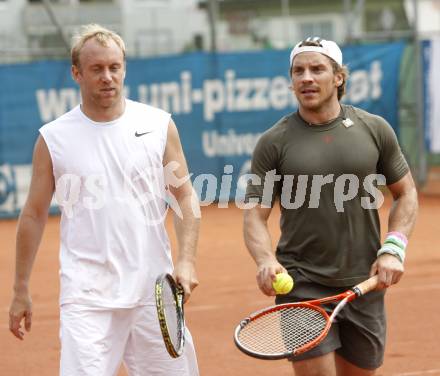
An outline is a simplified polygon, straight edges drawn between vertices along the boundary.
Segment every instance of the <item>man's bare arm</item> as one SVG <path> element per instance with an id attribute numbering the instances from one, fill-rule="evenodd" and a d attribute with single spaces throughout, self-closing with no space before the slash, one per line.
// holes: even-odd
<path id="1" fill-rule="evenodd" d="M 52 164 L 47 146 L 40 135 L 35 146 L 33 158 L 33 169 L 31 183 L 27 199 L 19 219 L 18 224 L 16 240 L 16 263 L 14 289 L 13 299 L 10 307 L 9 318 L 9 327 L 11 332 L 19 339 L 23 339 L 24 334 L 21 330 L 21 321 L 25 319 L 25 327 L 26 331 L 30 331 L 31 327 L 32 306 L 29 288 L 29 282 L 33 265 L 42 236 L 48 215 L 48 211 L 54 190 L 54 181 L 52 169 Z"/>
<path id="2" fill-rule="evenodd" d="M 264 294 L 271 296 L 276 295 L 271 283 L 275 280 L 275 274 L 287 271 L 278 263 L 272 250 L 272 243 L 267 222 L 272 208 L 264 208 L 259 206 L 251 209 L 244 210 L 244 237 L 245 243 L 249 251 L 257 266 L 257 282 L 259 287 Z"/>
<path id="3" fill-rule="evenodd" d="M 411 174 L 409 171 L 404 177 L 397 182 L 388 186 L 389 189 L 392 194 L 394 202 L 390 211 L 388 222 L 388 232 L 394 231 L 399 232 L 409 238 L 414 227 L 417 215 L 418 207 L 418 200 L 417 191 Z M 371 269 L 370 275 L 378 274 L 380 282 L 384 287 L 388 287 L 398 282 L 401 278 L 404 272 L 404 267 L 401 261 L 396 256 L 385 253 L 378 257 Z"/>
<path id="4" fill-rule="evenodd" d="M 172 176 L 168 176 L 167 181 L 170 191 L 175 199 L 177 204 L 177 208 L 174 212 L 174 223 L 178 244 L 178 256 L 175 267 L 174 274 L 175 278 L 183 286 L 185 293 L 185 302 L 190 296 L 192 291 L 199 283 L 197 277 L 195 267 L 197 246 L 201 214 L 200 213 L 199 201 L 191 183 L 185 158 L 176 126 L 171 119 L 168 129 L 167 143 L 164 156 L 164 166 Z M 174 167 L 170 169 L 166 168 L 169 164 Z"/>
<path id="5" fill-rule="evenodd" d="M 409 237 L 411 234 L 415 224 L 418 210 L 418 199 L 417 192 L 411 173 L 407 173 L 402 179 L 388 187 L 392 194 L 394 201 L 390 212 L 388 224 L 388 231 L 398 231 Z"/>

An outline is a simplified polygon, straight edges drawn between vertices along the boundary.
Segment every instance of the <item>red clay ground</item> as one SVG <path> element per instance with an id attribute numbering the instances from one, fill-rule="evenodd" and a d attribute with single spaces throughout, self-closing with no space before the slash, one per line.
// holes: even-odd
<path id="1" fill-rule="evenodd" d="M 255 267 L 244 246 L 241 233 L 241 211 L 232 205 L 229 209 L 219 209 L 213 206 L 204 208 L 198 260 L 200 287 L 196 290 L 186 308 L 187 320 L 197 346 L 201 376 L 241 375 L 246 376 L 274 375 L 292 375 L 290 365 L 284 361 L 263 361 L 250 358 L 239 352 L 234 346 L 232 337 L 235 326 L 247 314 L 272 303 L 272 299 L 264 297 L 258 290 L 255 283 Z M 440 330 L 440 255 L 438 238 L 440 234 L 440 196 L 422 196 L 418 222 L 410 244 L 405 276 L 399 284 L 391 288 L 387 295 L 387 304 L 389 321 L 388 340 L 385 364 L 377 374 L 383 376 L 399 376 L 440 375 L 440 348 L 438 341 Z M 59 349 L 58 336 L 58 217 L 52 217 L 49 221 L 34 269 L 31 284 L 34 307 L 34 324 L 31 332 L 22 343 L 11 336 L 7 327 L 9 306 L 13 281 L 14 245 L 16 221 L 0 221 L 0 374 L 6 376 L 52 376 L 58 374 Z M 275 240 L 278 235 L 277 220 L 272 214 L 271 229 Z M 381 211 L 383 221 L 389 209 L 388 203 Z M 120 376 L 126 373 L 121 371 Z"/>

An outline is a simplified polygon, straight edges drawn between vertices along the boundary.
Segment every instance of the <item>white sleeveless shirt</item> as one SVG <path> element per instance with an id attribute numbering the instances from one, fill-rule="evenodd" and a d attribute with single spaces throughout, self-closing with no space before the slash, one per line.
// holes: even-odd
<path id="1" fill-rule="evenodd" d="M 164 224 L 167 208 L 163 164 L 170 114 L 158 109 L 126 99 L 126 107 L 123 115 L 114 121 L 103 123 L 94 122 L 83 114 L 80 105 L 54 121 L 43 126 L 40 130 L 50 152 L 56 186 L 56 198 L 61 210 L 60 279 L 61 278 L 60 304 L 73 303 L 112 308 L 125 308 L 154 303 L 154 281 L 159 274 L 172 271 L 172 261 L 168 236 Z"/>

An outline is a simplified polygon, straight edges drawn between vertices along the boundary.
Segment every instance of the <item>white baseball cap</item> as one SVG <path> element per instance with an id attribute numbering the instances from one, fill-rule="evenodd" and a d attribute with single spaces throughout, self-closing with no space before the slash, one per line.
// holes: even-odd
<path id="1" fill-rule="evenodd" d="M 341 50 L 338 46 L 334 41 L 325 40 L 318 37 L 310 37 L 303 41 L 302 41 L 295 45 L 290 54 L 290 66 L 292 66 L 293 60 L 298 53 L 307 52 L 317 52 L 325 55 L 329 57 L 335 61 L 338 65 L 342 66 L 342 54 Z M 301 45 L 305 42 L 315 42 L 319 43 L 319 46 L 313 46 Z"/>

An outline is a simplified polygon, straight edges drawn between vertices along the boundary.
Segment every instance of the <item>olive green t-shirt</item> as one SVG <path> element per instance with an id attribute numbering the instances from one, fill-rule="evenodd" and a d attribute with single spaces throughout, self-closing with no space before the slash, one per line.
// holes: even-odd
<path id="1" fill-rule="evenodd" d="M 368 277 L 369 271 L 380 245 L 380 224 L 377 210 L 383 202 L 383 196 L 377 186 L 393 184 L 406 175 L 409 169 L 392 128 L 383 118 L 350 106 L 342 105 L 340 116 L 332 122 L 322 125 L 309 125 L 296 113 L 286 116 L 263 134 L 256 146 L 252 160 L 252 173 L 259 176 L 248 181 L 246 201 L 256 201 L 270 208 L 278 198 L 281 208 L 281 235 L 276 252 L 277 259 L 287 269 L 299 269 L 313 281 L 332 286 L 348 286 L 358 283 Z"/>

